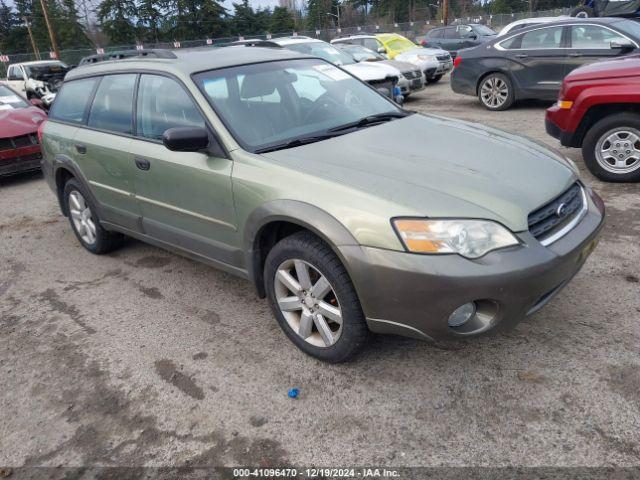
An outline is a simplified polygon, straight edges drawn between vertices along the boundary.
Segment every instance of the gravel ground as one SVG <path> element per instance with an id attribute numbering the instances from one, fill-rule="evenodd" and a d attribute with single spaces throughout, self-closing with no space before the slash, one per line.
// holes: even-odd
<path id="1" fill-rule="evenodd" d="M 244 465 L 535 466 L 640 466 L 640 185 L 600 184 L 585 170 L 578 150 L 565 150 L 605 199 L 609 218 L 599 246 L 574 281 L 542 311 L 507 334 L 441 345 L 394 337 L 378 336 L 355 362 L 331 367 L 305 356 L 290 344 L 275 322 L 265 301 L 258 299 L 250 283 L 134 240 L 109 256 L 91 256 L 80 247 L 41 176 L 26 175 L 0 181 L 0 197 L 0 465 L 65 466 L 108 465 Z M 454 95 L 446 79 L 408 100 L 407 108 L 475 121 L 520 133 L 557 146 L 544 132 L 544 104 L 527 104 L 505 112 L 487 112 L 473 98 Z M 300 388 L 300 398 L 291 401 L 286 394 L 290 387 Z"/>

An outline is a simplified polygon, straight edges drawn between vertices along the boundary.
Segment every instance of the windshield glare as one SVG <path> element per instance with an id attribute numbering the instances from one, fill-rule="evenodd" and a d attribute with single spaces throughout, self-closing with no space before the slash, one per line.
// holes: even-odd
<path id="1" fill-rule="evenodd" d="M 640 37 L 640 23 L 630 20 L 624 19 L 613 24 L 623 32 L 635 38 Z"/>
<path id="2" fill-rule="evenodd" d="M 0 85 L 0 111 L 7 110 L 19 109 L 28 107 L 30 105 L 28 103 L 12 90 L 5 86 Z"/>
<path id="3" fill-rule="evenodd" d="M 352 56 L 355 60 L 359 62 L 366 61 L 377 61 L 386 60 L 381 55 L 367 48 L 360 46 L 352 45 L 340 47 L 344 52 Z"/>
<path id="4" fill-rule="evenodd" d="M 473 28 L 475 32 L 483 36 L 494 35 L 498 34 L 496 32 L 490 28 L 485 26 L 486 25 L 474 25 Z"/>
<path id="5" fill-rule="evenodd" d="M 304 43 L 297 43 L 286 45 L 286 48 L 302 53 L 321 58 L 336 65 L 347 65 L 355 63 L 355 60 L 349 55 L 348 55 L 329 44 L 322 42 L 308 42 Z"/>
<path id="6" fill-rule="evenodd" d="M 252 152 L 305 137 L 325 134 L 328 130 L 348 124 L 369 116 L 390 112 L 397 113 L 402 112 L 396 105 L 346 72 L 329 63 L 315 59 L 300 59 L 247 65 L 210 71 L 194 75 L 194 80 L 234 137 L 243 148 Z"/>

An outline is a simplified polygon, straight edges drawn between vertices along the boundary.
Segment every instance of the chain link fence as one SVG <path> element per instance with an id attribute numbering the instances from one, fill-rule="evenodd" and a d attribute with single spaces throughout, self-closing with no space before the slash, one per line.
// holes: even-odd
<path id="1" fill-rule="evenodd" d="M 426 33 L 431 29 L 443 25 L 443 21 L 435 20 L 420 21 L 380 25 L 372 24 L 361 26 L 319 30 L 307 30 L 295 32 L 283 32 L 276 34 L 250 35 L 245 38 L 269 39 L 287 35 L 302 35 L 329 41 L 336 37 L 359 34 L 392 33 L 399 33 L 412 40 Z M 141 49 L 166 49 L 189 48 L 207 46 L 221 46 L 239 39 L 238 36 L 231 37 L 170 42 L 148 43 L 133 45 L 122 45 L 105 47 L 101 49 L 90 48 L 68 49 L 60 52 L 60 59 L 68 65 L 77 65 L 83 57 L 100 53 L 106 53 L 118 51 Z M 450 24 L 469 23 L 482 23 L 498 31 L 507 24 L 517 20 L 535 17 L 546 17 L 568 15 L 570 9 L 555 9 L 542 11 L 505 14 L 487 14 L 450 19 Z M 11 54 L 3 53 L 0 57 L 0 79 L 6 78 L 6 71 L 9 64 L 31 61 L 39 59 L 32 53 L 25 53 Z M 39 57 L 43 60 L 50 59 L 50 52 L 41 52 Z"/>

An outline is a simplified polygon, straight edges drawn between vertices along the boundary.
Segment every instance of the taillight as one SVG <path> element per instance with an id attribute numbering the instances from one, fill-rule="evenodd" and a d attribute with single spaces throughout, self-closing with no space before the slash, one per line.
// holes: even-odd
<path id="1" fill-rule="evenodd" d="M 46 122 L 46 120 L 43 120 L 39 125 L 37 129 L 37 135 L 39 144 L 43 143 L 42 142 L 43 136 L 43 129 Z"/>
<path id="2" fill-rule="evenodd" d="M 456 56 L 453 63 L 453 67 L 456 68 L 460 65 L 462 61 L 462 57 L 458 56 Z"/>

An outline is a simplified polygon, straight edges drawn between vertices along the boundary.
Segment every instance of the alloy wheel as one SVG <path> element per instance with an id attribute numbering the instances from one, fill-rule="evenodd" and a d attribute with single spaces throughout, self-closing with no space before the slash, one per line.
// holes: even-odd
<path id="1" fill-rule="evenodd" d="M 343 323 L 342 312 L 335 292 L 329 281 L 320 271 L 310 264 L 300 259 L 289 259 L 280 264 L 276 271 L 274 284 L 275 294 L 279 309 L 290 327 L 298 335 L 307 342 L 317 347 L 329 347 L 335 344 L 342 334 Z"/>
<path id="2" fill-rule="evenodd" d="M 74 190 L 69 193 L 69 213 L 77 233 L 86 244 L 93 245 L 96 241 L 96 226 L 90 209 L 81 193 L 76 190 Z"/>
<path id="3" fill-rule="evenodd" d="M 499 108 L 506 102 L 509 94 L 508 86 L 502 78 L 495 77 L 491 77 L 484 81 L 481 87 L 481 98 L 484 104 L 491 108 Z"/>
<path id="4" fill-rule="evenodd" d="M 616 174 L 624 174 L 632 172 L 640 168 L 640 132 L 636 129 L 625 127 L 619 127 L 604 133 L 597 142 L 595 151 L 598 164 L 607 171 Z"/>

